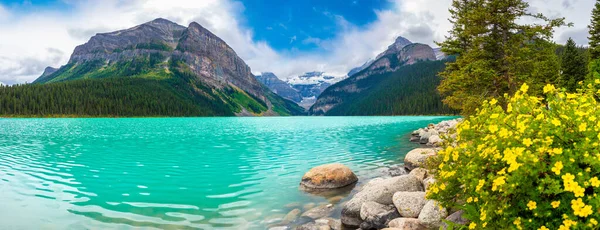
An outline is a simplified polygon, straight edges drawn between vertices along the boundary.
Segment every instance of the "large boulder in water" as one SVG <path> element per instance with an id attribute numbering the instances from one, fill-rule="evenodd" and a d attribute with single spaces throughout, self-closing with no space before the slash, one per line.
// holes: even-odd
<path id="1" fill-rule="evenodd" d="M 345 203 L 342 209 L 341 219 L 343 224 L 354 227 L 358 227 L 363 221 L 360 215 L 360 211 L 363 203 L 370 201 L 376 202 L 383 205 L 392 205 L 392 197 L 394 193 L 401 191 L 424 191 L 421 181 L 410 175 L 404 175 L 385 179 L 375 179 L 366 184 L 363 190 L 354 195 L 352 199 Z"/>
<path id="2" fill-rule="evenodd" d="M 390 221 L 400 216 L 398 212 L 393 205 L 384 205 L 371 201 L 369 201 L 362 204 L 360 212 L 360 216 L 363 221 L 360 225 L 360 229 L 380 229 L 385 228 Z"/>
<path id="3" fill-rule="evenodd" d="M 302 178 L 301 183 L 300 183 L 302 187 L 310 189 L 331 189 L 344 187 L 353 184 L 358 181 L 357 176 L 346 166 L 342 164 L 336 163 L 328 164 L 315 167 L 309 170 Z"/>

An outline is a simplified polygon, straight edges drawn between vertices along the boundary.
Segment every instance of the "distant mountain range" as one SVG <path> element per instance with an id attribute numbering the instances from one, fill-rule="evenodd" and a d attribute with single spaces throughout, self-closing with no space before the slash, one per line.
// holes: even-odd
<path id="1" fill-rule="evenodd" d="M 328 87 L 334 83 L 338 82 L 347 76 L 336 77 L 327 75 L 323 72 L 313 71 L 315 72 L 309 72 L 302 75 L 290 78 L 285 81 L 278 78 L 274 73 L 266 72 L 256 76 L 258 80 L 274 92 L 283 97 L 297 103 L 301 106 L 307 109 L 313 105 L 319 95 Z"/>
<path id="2" fill-rule="evenodd" d="M 388 48 L 374 59 L 366 62 L 365 64 L 350 71 L 348 78 L 329 87 L 320 95 L 314 105 L 310 108 L 309 113 L 315 115 L 390 115 L 454 113 L 441 103 L 441 99 L 436 90 L 439 80 L 437 73 L 445 68 L 444 62 L 437 59 L 444 59 L 445 55 L 425 44 L 413 43 L 404 37 L 399 37 Z"/>
<path id="3" fill-rule="evenodd" d="M 224 41 L 194 21 L 187 27 L 159 18 L 132 28 L 108 33 L 101 33 L 94 36 L 86 43 L 76 47 L 67 64 L 57 69 L 48 67 L 33 84 L 63 84 L 74 81 L 90 81 L 91 85 L 84 88 L 67 90 L 89 90 L 92 94 L 94 87 L 99 87 L 103 81 L 122 81 L 114 78 L 129 79 L 137 79 L 141 82 L 149 81 L 165 90 L 156 91 L 166 94 L 156 96 L 159 103 L 179 104 L 188 111 L 177 115 L 190 116 L 259 116 L 282 115 L 298 115 L 303 113 L 303 109 L 292 102 L 282 98 L 267 88 L 256 79 L 248 66 Z M 99 116 L 115 114 L 123 115 L 119 106 L 123 98 L 113 98 L 109 95 L 96 95 L 103 98 L 107 108 L 100 114 L 86 114 Z M 127 100 L 136 101 L 153 107 L 152 103 L 143 103 L 144 98 L 138 98 L 134 92 L 115 92 L 115 95 L 126 95 Z M 149 114 L 138 115 L 169 115 L 158 111 L 163 109 L 158 108 L 139 108 Z M 71 111 L 45 111 L 45 113 L 68 113 Z M 160 101 L 160 98 L 168 98 L 172 101 Z M 86 113 L 85 109 L 74 113 Z M 140 91 L 151 90 L 140 87 Z M 127 84 L 132 83 L 128 80 L 122 80 Z M 139 114 L 123 114 L 126 116 Z M 47 103 L 61 103 L 55 101 Z M 69 84 L 74 87 L 78 84 Z"/>

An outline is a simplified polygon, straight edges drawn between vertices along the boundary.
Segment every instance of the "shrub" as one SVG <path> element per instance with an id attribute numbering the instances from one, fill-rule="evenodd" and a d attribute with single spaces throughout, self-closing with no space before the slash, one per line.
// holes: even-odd
<path id="1" fill-rule="evenodd" d="M 598 145 L 600 137 L 600 105 L 598 101 L 600 81 L 596 80 L 595 84 L 571 94 L 562 89 L 557 91 L 551 84 L 544 87 L 545 98 L 530 96 L 526 84 L 512 97 L 505 96 L 508 103 L 506 108 L 499 106 L 496 100 L 487 101 L 478 109 L 476 114 L 467 119 L 456 128 L 457 135 L 453 143 L 439 152 L 428 164 L 438 181 L 429 188 L 428 198 L 440 201 L 443 206 L 465 210 L 465 217 L 471 220 L 469 229 L 598 229 L 600 218 L 600 199 L 597 195 L 600 191 L 600 151 Z"/>

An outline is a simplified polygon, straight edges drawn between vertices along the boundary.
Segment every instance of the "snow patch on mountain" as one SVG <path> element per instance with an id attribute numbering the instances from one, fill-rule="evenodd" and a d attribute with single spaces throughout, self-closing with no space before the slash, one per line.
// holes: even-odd
<path id="1" fill-rule="evenodd" d="M 312 85 L 326 83 L 333 84 L 338 82 L 348 77 L 346 76 L 348 75 L 338 76 L 332 76 L 328 75 L 324 72 L 320 72 L 314 71 L 316 72 L 310 72 L 306 73 L 303 75 L 292 77 L 287 79 L 286 82 L 292 85 Z"/>

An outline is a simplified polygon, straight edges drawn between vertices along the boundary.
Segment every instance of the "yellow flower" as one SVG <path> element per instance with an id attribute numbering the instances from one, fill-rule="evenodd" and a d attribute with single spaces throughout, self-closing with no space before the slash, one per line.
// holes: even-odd
<path id="1" fill-rule="evenodd" d="M 505 183 L 505 178 L 507 177 L 503 176 L 500 176 L 502 177 L 499 177 L 495 179 L 494 180 L 492 186 L 492 191 L 496 191 L 498 186 L 504 185 Z"/>
<path id="2" fill-rule="evenodd" d="M 499 133 L 499 135 L 500 137 L 505 138 L 509 136 L 508 130 L 504 128 L 502 128 Z"/>
<path id="3" fill-rule="evenodd" d="M 597 219 L 596 221 L 594 218 L 591 218 L 590 221 L 591 224 L 595 226 L 596 225 L 598 225 Z"/>
<path id="4" fill-rule="evenodd" d="M 489 131 L 493 133 L 497 132 L 498 130 L 498 126 L 496 125 L 490 125 L 489 127 Z"/>
<path id="5" fill-rule="evenodd" d="M 524 142 L 522 143 L 528 147 L 532 145 L 533 143 L 531 139 L 530 138 L 526 138 L 522 141 Z"/>
<path id="6" fill-rule="evenodd" d="M 554 201 L 552 202 L 551 203 L 551 204 L 553 208 L 557 208 L 560 204 L 560 201 Z"/>
<path id="7" fill-rule="evenodd" d="M 556 118 L 554 118 L 551 122 L 552 124 L 556 126 L 560 126 L 561 125 L 561 121 Z"/>
<path id="8" fill-rule="evenodd" d="M 485 182 L 484 180 L 479 180 L 478 185 L 477 184 L 476 188 L 477 193 L 483 186 Z"/>
<path id="9" fill-rule="evenodd" d="M 551 169 L 556 175 L 560 175 L 561 170 L 563 169 L 563 165 L 561 161 L 559 161 L 555 163 L 554 167 L 551 168 L 553 169 Z"/>
<path id="10" fill-rule="evenodd" d="M 533 210 L 537 208 L 537 205 L 535 201 L 529 201 L 527 205 L 527 206 L 529 210 Z"/>
<path id="11" fill-rule="evenodd" d="M 571 202 L 571 206 L 574 211 L 575 216 L 586 217 L 592 214 L 593 213 L 592 208 L 592 206 L 584 204 L 581 198 L 576 199 L 578 200 L 572 200 Z"/>
<path id="12" fill-rule="evenodd" d="M 546 227 L 544 226 L 540 226 L 542 227 L 538 228 L 538 230 L 550 230 Z"/>
<path id="13" fill-rule="evenodd" d="M 590 179 L 590 182 L 593 187 L 599 187 L 600 185 L 600 179 L 599 181 L 598 177 L 594 177 Z"/>
<path id="14" fill-rule="evenodd" d="M 525 83 L 521 86 L 520 91 L 524 92 L 522 93 L 527 93 L 527 92 L 529 88 L 529 86 Z"/>
<path id="15" fill-rule="evenodd" d="M 578 127 L 580 132 L 583 132 L 587 130 L 587 125 L 584 123 L 583 123 L 578 126 L 580 127 Z"/>
<path id="16" fill-rule="evenodd" d="M 497 102 L 498 101 L 494 98 L 492 98 L 489 103 L 491 105 L 495 105 Z"/>
<path id="17" fill-rule="evenodd" d="M 544 86 L 543 91 L 545 93 L 551 93 L 555 91 L 556 89 L 553 85 L 549 84 L 545 85 L 547 86 Z"/>
<path id="18" fill-rule="evenodd" d="M 473 222 L 469 225 L 469 229 L 475 229 L 477 225 L 477 224 Z"/>

